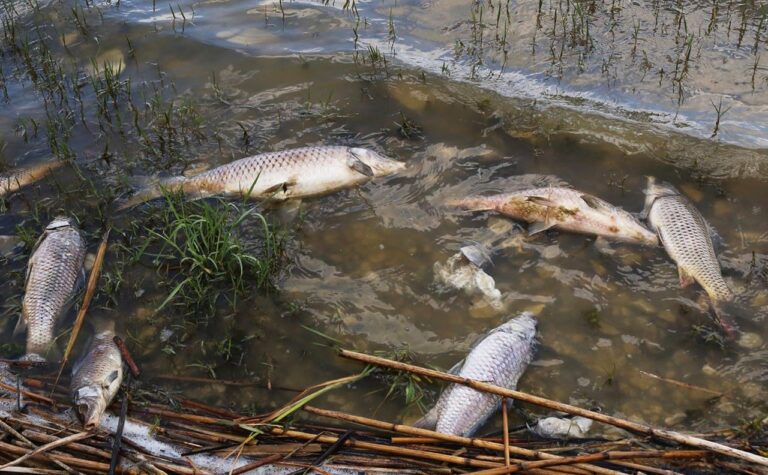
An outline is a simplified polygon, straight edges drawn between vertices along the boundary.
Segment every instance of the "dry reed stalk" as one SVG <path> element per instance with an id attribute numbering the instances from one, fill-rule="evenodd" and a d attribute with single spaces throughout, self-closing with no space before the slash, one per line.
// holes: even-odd
<path id="1" fill-rule="evenodd" d="M 411 449 L 355 440 L 347 440 L 344 446 L 361 449 L 365 449 L 407 457 L 417 458 L 431 460 L 458 465 L 463 465 L 484 468 L 496 468 L 500 464 L 480 461 L 470 458 L 441 454 L 420 450 Z M 299 431 L 286 429 L 276 427 L 271 429 L 271 433 L 285 436 L 302 440 L 307 440 L 316 439 L 317 442 L 329 444 L 335 443 L 339 437 L 311 434 Z"/>
<path id="2" fill-rule="evenodd" d="M 97 252 L 93 267 L 89 276 L 83 301 L 78 313 L 64 353 L 54 385 L 57 386 L 61 375 L 62 374 L 84 321 L 87 312 L 96 289 L 97 284 L 107 247 L 110 230 L 108 227 L 103 236 Z"/>
<path id="3" fill-rule="evenodd" d="M 700 458 L 707 453 L 703 451 L 634 451 L 630 452 L 604 452 L 570 457 L 566 457 L 556 460 L 549 460 L 525 462 L 519 462 L 512 466 L 474 472 L 477 475 L 501 475 L 529 470 L 535 468 L 539 468 L 587 462 L 592 462 L 622 459 L 651 458 Z"/>
<path id="4" fill-rule="evenodd" d="M 508 467 L 510 466 L 509 443 L 509 431 L 508 416 L 507 399 L 502 397 L 502 412 L 503 434 L 504 452 L 505 466 Z"/>
<path id="5" fill-rule="evenodd" d="M 68 444 L 80 440 L 91 437 L 94 435 L 88 432 L 81 432 L 62 438 L 61 438 L 39 447 L 8 463 L 0 466 L 0 471 L 6 468 L 18 465 L 29 458 L 38 455 L 43 454 L 48 451 Z"/>
<path id="6" fill-rule="evenodd" d="M 512 446 L 506 447 L 502 444 L 475 438 L 469 438 L 441 433 L 435 431 L 381 421 L 359 416 L 348 415 L 340 412 L 321 409 L 305 405 L 304 410 L 310 413 L 389 431 L 436 439 L 461 445 L 493 450 L 502 452 L 506 450 L 511 454 L 532 458 L 549 459 L 559 459 L 557 455 Z M 619 472 L 599 467 L 589 466 L 579 466 L 580 470 L 573 472 L 578 473 L 592 472 L 610 475 L 615 475 Z"/>
<path id="7" fill-rule="evenodd" d="M 768 458 L 718 443 L 668 430 L 654 428 L 649 426 L 547 399 L 518 391 L 512 390 L 443 372 L 394 361 L 388 359 L 345 350 L 340 350 L 340 356 L 369 364 L 387 367 L 449 382 L 464 385 L 476 390 L 514 399 L 574 415 L 578 415 L 644 435 L 703 449 L 763 466 L 768 467 Z"/>

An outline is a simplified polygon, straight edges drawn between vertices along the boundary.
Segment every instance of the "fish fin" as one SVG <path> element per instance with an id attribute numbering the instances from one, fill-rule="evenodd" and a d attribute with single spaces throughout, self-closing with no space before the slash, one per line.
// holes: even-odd
<path id="1" fill-rule="evenodd" d="M 583 194 L 579 197 L 591 208 L 597 210 L 610 210 L 610 207 L 602 200 L 592 195 L 587 194 Z"/>
<path id="2" fill-rule="evenodd" d="M 291 187 L 295 185 L 296 181 L 293 179 L 278 183 L 269 187 L 262 192 L 269 198 L 276 199 L 286 199 Z M 282 197 L 275 195 L 282 194 Z"/>
<path id="3" fill-rule="evenodd" d="M 724 241 L 722 237 L 712 225 L 708 221 L 706 223 L 714 249 L 717 252 L 721 250 L 724 246 Z"/>
<path id="4" fill-rule="evenodd" d="M 534 203 L 542 206 L 553 207 L 557 207 L 558 203 L 550 199 L 545 197 L 538 196 L 532 195 L 534 196 L 529 196 L 525 198 L 526 201 Z"/>
<path id="5" fill-rule="evenodd" d="M 462 359 L 451 367 L 447 372 L 450 374 L 458 376 L 462 368 L 465 361 L 465 359 Z M 477 343 L 477 341 L 474 345 L 473 343 L 473 348 Z"/>
<path id="6" fill-rule="evenodd" d="M 129 184 L 134 183 L 139 186 L 131 185 L 138 190 L 132 195 L 126 198 L 121 198 L 114 201 L 113 206 L 116 211 L 123 211 L 139 205 L 162 197 L 165 192 L 172 192 L 184 190 L 184 185 L 187 179 L 182 176 L 159 179 L 155 177 L 135 176 L 127 178 Z"/>
<path id="7" fill-rule="evenodd" d="M 480 268 L 492 263 L 489 253 L 484 247 L 479 244 L 474 244 L 461 247 L 460 250 L 461 254 L 471 263 Z"/>
<path id="8" fill-rule="evenodd" d="M 528 235 L 532 235 L 548 230 L 557 224 L 553 221 L 549 222 L 537 222 L 531 223 L 528 227 Z"/>
<path id="9" fill-rule="evenodd" d="M 463 199 L 456 199 L 448 200 L 444 203 L 447 206 L 462 208 L 472 211 L 486 211 L 495 209 L 495 204 L 487 198 L 479 196 L 472 197 L 468 197 Z"/>
<path id="10" fill-rule="evenodd" d="M 13 331 L 13 338 L 18 337 L 26 333 L 26 331 L 27 325 L 24 317 L 23 314 L 19 314 L 19 316 L 15 327 Z"/>
<path id="11" fill-rule="evenodd" d="M 431 409 L 419 419 L 412 424 L 413 427 L 430 430 L 434 430 L 436 428 L 439 416 L 438 406 L 436 405 Z"/>
<path id="12" fill-rule="evenodd" d="M 594 242 L 595 247 L 601 252 L 605 254 L 612 254 L 615 252 L 611 247 L 609 240 L 602 236 L 597 236 Z"/>
<path id="13" fill-rule="evenodd" d="M 678 266 L 679 278 L 681 288 L 686 288 L 695 282 L 694 276 L 692 276 L 680 266 Z"/>
<path id="14" fill-rule="evenodd" d="M 722 302 L 712 301 L 711 307 L 716 321 L 725 334 L 725 337 L 729 340 L 734 340 L 739 336 L 740 332 L 733 317 L 734 302 L 730 301 L 726 302 Z"/>
<path id="15" fill-rule="evenodd" d="M 374 177 L 375 174 L 372 168 L 357 157 L 353 154 L 347 159 L 347 165 L 352 169 L 368 177 Z"/>
<path id="16" fill-rule="evenodd" d="M 288 200 L 281 202 L 274 206 L 277 215 L 277 219 L 282 223 L 286 225 L 296 220 L 296 219 L 299 214 L 302 202 L 302 199 L 288 199 Z"/>

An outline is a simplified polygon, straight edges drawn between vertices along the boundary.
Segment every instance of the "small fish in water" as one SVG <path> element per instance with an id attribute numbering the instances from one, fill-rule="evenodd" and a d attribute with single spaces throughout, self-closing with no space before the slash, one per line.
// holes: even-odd
<path id="1" fill-rule="evenodd" d="M 279 201 L 320 195 L 365 183 L 372 178 L 389 175 L 404 168 L 405 164 L 388 158 L 369 149 L 340 146 L 314 146 L 261 154 L 241 159 L 215 168 L 191 177 L 176 177 L 165 179 L 154 185 L 141 190 L 124 202 L 118 205 L 118 209 L 125 209 L 162 196 L 163 191 L 183 191 L 186 195 L 197 198 L 216 195 L 263 197 Z"/>
<path id="2" fill-rule="evenodd" d="M 531 430 L 536 434 L 542 437 L 551 438 L 586 438 L 594 422 L 590 419 L 579 416 L 571 418 L 548 417 L 539 420 L 535 426 Z"/>
<path id="3" fill-rule="evenodd" d="M 719 263 L 715 253 L 709 225 L 692 203 L 675 188 L 669 184 L 657 183 L 654 177 L 647 177 L 645 207 L 643 213 L 652 229 L 657 232 L 661 242 L 670 257 L 678 266 L 680 285 L 684 288 L 695 282 L 699 283 L 709 296 L 718 323 L 729 336 L 734 336 L 736 331 L 734 321 L 723 311 L 723 307 L 734 301 L 734 294 L 723 279 Z"/>
<path id="4" fill-rule="evenodd" d="M 86 246 L 77 226 L 70 217 L 56 217 L 46 228 L 33 250 L 29 261 L 26 275 L 25 292 L 22 304 L 22 315 L 19 321 L 16 332 L 26 331 L 26 359 L 35 360 L 42 360 L 54 341 L 54 331 L 59 320 L 73 302 L 75 296 L 84 283 L 84 272 L 83 268 Z"/>
<path id="5" fill-rule="evenodd" d="M 483 270 L 482 266 L 491 262 L 486 250 L 477 245 L 463 246 L 459 252 L 449 258 L 445 264 L 435 262 L 434 267 L 435 279 L 439 282 L 457 289 L 463 290 L 470 295 L 481 294 L 489 305 L 496 310 L 503 310 L 503 304 L 500 291 L 496 289 L 494 279 Z"/>
<path id="6" fill-rule="evenodd" d="M 590 234 L 622 241 L 658 246 L 658 238 L 629 213 L 594 196 L 573 189 L 561 187 L 544 187 L 485 197 L 477 196 L 454 201 L 452 204 L 475 211 L 494 210 L 515 219 L 531 223 L 528 233 L 533 234 L 552 228 L 579 233 Z"/>
<path id="7" fill-rule="evenodd" d="M 64 165 L 66 162 L 59 160 L 42 163 L 26 168 L 20 169 L 6 175 L 0 175 L 0 198 L 4 197 L 24 187 L 36 182 L 50 174 L 54 170 Z"/>
<path id="8" fill-rule="evenodd" d="M 537 321 L 531 313 L 525 312 L 492 330 L 475 344 L 465 359 L 451 369 L 451 373 L 466 378 L 484 382 L 510 389 L 515 389 L 518 381 L 525 371 L 533 356 L 534 351 Z M 439 432 L 466 437 L 471 436 L 501 407 L 501 397 L 477 391 L 468 387 L 456 384 L 452 384 L 443 391 L 436 405 L 421 419 L 414 425 L 424 428 L 432 428 Z"/>
<path id="9" fill-rule="evenodd" d="M 101 417 L 116 395 L 123 379 L 123 363 L 120 351 L 114 340 L 115 334 L 113 328 L 109 328 L 96 333 L 86 352 L 81 360 L 74 366 L 70 388 L 74 405 L 87 430 L 98 427 Z"/>

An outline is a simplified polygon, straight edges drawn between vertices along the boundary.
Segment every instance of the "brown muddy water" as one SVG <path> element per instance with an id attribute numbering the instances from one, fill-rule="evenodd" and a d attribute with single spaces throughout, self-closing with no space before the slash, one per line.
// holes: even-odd
<path id="1" fill-rule="evenodd" d="M 62 158 L 74 163 L 5 200 L 0 233 L 27 245 L 3 248 L 2 356 L 19 356 L 23 339 L 13 337 L 30 246 L 50 218 L 61 211 L 79 218 L 94 253 L 105 222 L 115 226 L 101 282 L 88 319 L 113 318 L 148 376 L 172 375 L 254 383 L 250 386 L 152 379 L 159 391 L 258 414 L 292 397 L 278 388 L 301 388 L 361 370 L 335 356 L 334 344 L 367 352 L 408 352 L 414 362 L 449 369 L 480 335 L 521 310 L 539 312 L 541 341 L 535 361 L 519 385 L 525 391 L 676 429 L 702 431 L 736 425 L 765 416 L 768 385 L 768 287 L 768 194 L 765 144 L 768 139 L 765 68 L 766 10 L 754 3 L 639 2 L 437 2 L 323 3 L 231 1 L 153 5 L 149 2 L 20 4 L 5 3 L 2 74 L 6 96 L 0 116 L 4 170 Z M 131 189 L 132 177 L 192 173 L 258 152 L 321 144 L 368 146 L 409 165 L 405 172 L 302 204 L 297 217 L 281 226 L 286 248 L 273 292 L 249 288 L 233 308 L 223 298 L 214 316 L 191 312 L 177 301 L 157 311 L 178 280 L 174 270 L 155 261 L 156 243 L 138 257 L 152 230 L 162 231 L 151 206 L 115 217 L 109 201 Z M 679 186 L 723 237 L 720 257 L 725 277 L 740 296 L 739 325 L 750 337 L 723 347 L 712 335 L 713 325 L 699 305 L 703 292 L 697 285 L 681 291 L 676 268 L 662 250 L 617 243 L 599 247 L 591 237 L 553 232 L 528 237 L 522 226 L 494 214 L 458 212 L 443 205 L 448 199 L 564 182 L 636 213 L 642 209 L 644 175 L 653 175 Z M 506 312 L 496 313 L 472 298 L 434 283 L 433 268 L 471 240 L 492 246 L 494 266 L 489 269 L 507 305 Z M 413 421 L 420 410 L 380 380 L 372 378 L 326 396 L 323 405 L 391 420 Z M 239 234 L 248 249 L 259 249 L 258 222 L 248 219 Z M 424 385 L 426 406 L 433 402 L 438 386 Z M 676 385 L 644 373 L 695 385 L 710 391 Z M 714 138 L 715 104 L 724 112 Z"/>

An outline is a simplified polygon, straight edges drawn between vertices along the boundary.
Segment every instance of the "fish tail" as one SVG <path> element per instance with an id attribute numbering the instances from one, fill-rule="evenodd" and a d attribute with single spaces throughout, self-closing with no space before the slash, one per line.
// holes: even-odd
<path id="1" fill-rule="evenodd" d="M 485 197 L 478 196 L 476 197 L 469 197 L 460 199 L 448 200 L 445 205 L 457 207 L 473 211 L 481 211 L 492 210 L 496 207 L 494 202 Z"/>
<path id="2" fill-rule="evenodd" d="M 182 176 L 160 179 L 154 179 L 140 178 L 145 184 L 138 189 L 134 194 L 124 199 L 117 200 L 115 204 L 116 211 L 122 211 L 162 197 L 165 193 L 172 192 L 185 191 L 187 179 Z"/>
<path id="3" fill-rule="evenodd" d="M 723 331 L 728 339 L 733 340 L 738 336 L 739 330 L 733 316 L 735 308 L 733 299 L 724 301 L 712 300 L 712 310 L 716 321 Z"/>

